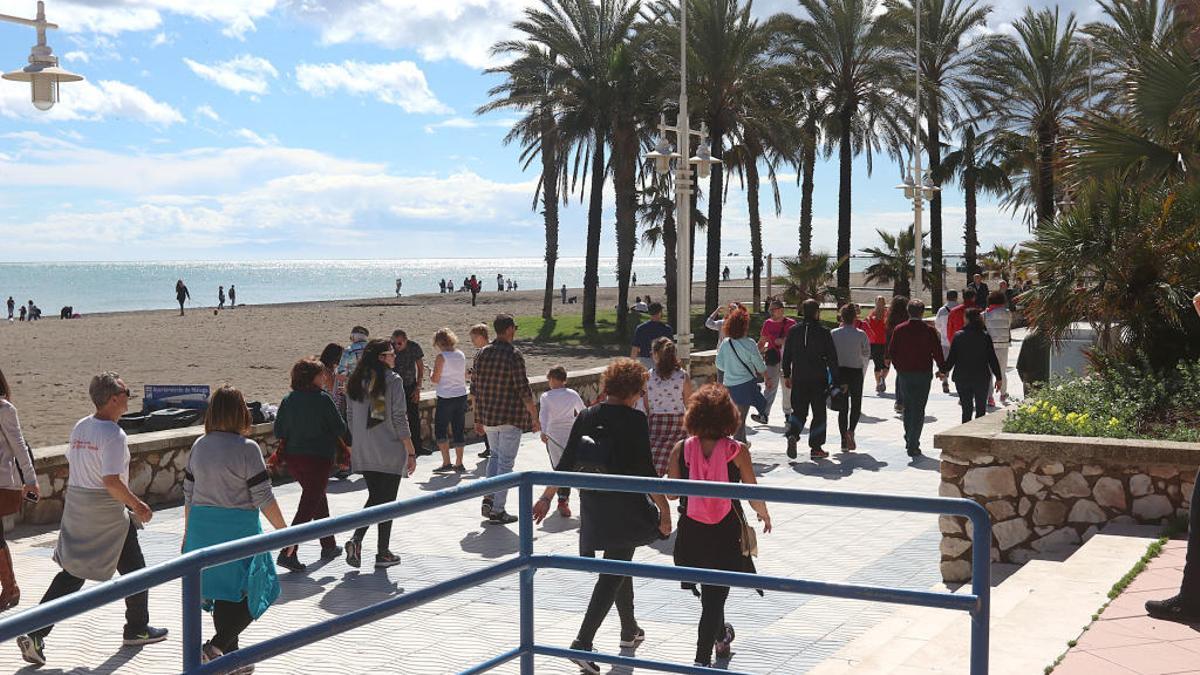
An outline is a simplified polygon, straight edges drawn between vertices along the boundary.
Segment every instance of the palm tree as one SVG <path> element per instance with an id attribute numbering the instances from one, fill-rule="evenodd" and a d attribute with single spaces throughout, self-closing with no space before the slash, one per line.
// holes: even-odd
<path id="1" fill-rule="evenodd" d="M 819 71 L 813 67 L 813 61 L 798 41 L 788 38 L 796 29 L 796 19 L 788 14 L 771 18 L 778 39 L 774 52 L 777 59 L 783 63 L 781 73 L 788 95 L 778 103 L 780 115 L 784 120 L 791 120 L 792 149 L 788 160 L 797 170 L 797 183 L 801 190 L 798 257 L 806 257 L 812 254 L 812 237 L 813 199 L 815 164 L 821 144 L 821 131 L 827 111 L 827 100 L 819 90 L 821 80 Z"/>
<path id="2" fill-rule="evenodd" d="M 618 106 L 612 84 L 612 69 L 616 52 L 629 37 L 637 15 L 637 5 L 624 0 L 541 0 L 540 5 L 526 10 L 524 18 L 513 25 L 529 39 L 557 57 L 553 79 L 559 88 L 559 129 L 562 142 L 575 146 L 577 157 L 569 185 L 588 191 L 589 204 L 584 283 L 583 323 L 585 327 L 595 327 L 597 289 L 599 284 L 599 255 L 602 227 L 604 185 L 609 172 L 605 148 L 610 141 L 613 115 Z"/>
<path id="3" fill-rule="evenodd" d="M 1031 139 L 1035 142 L 1036 170 L 1029 173 L 1038 182 L 1032 193 L 1035 197 L 1035 222 L 1039 227 L 1054 217 L 1058 186 L 1055 179 L 1065 155 L 1064 136 L 1070 121 L 1086 102 L 1088 82 L 1088 50 L 1080 38 L 1073 12 L 1062 22 L 1057 9 L 1036 11 L 1027 8 L 1024 15 L 1014 24 L 1017 38 L 1004 37 L 997 40 L 978 68 L 977 78 L 986 99 L 988 112 L 995 125 Z"/>
<path id="4" fill-rule="evenodd" d="M 866 281 L 873 284 L 892 284 L 893 296 L 900 295 L 909 296 L 914 267 L 914 228 L 910 226 L 896 235 L 880 229 L 876 230 L 883 243 L 883 247 L 868 247 L 860 251 L 872 257 L 873 261 L 868 267 L 865 274 Z M 929 281 L 930 275 L 928 248 L 922 243 L 925 262 L 922 277 L 925 281 Z"/>
<path id="5" fill-rule="evenodd" d="M 869 173 L 873 165 L 872 154 L 885 146 L 892 152 L 902 145 L 906 134 L 899 126 L 905 115 L 897 109 L 896 85 L 900 76 L 899 60 L 890 53 L 894 42 L 894 18 L 877 12 L 877 0 L 798 0 L 809 16 L 795 25 L 795 38 L 821 73 L 819 87 L 826 92 L 830 113 L 825 122 L 826 152 L 831 151 L 834 138 L 837 142 L 839 164 L 838 259 L 848 256 L 851 248 L 852 166 L 854 156 L 865 151 Z M 848 297 L 850 281 L 849 266 L 838 268 L 838 291 Z"/>
<path id="6" fill-rule="evenodd" d="M 994 41 L 974 34 L 984 26 L 991 7 L 973 0 L 923 0 L 921 15 L 921 42 L 919 56 L 922 86 L 921 102 L 926 124 L 924 144 L 934 182 L 939 185 L 943 128 L 957 127 L 966 108 L 966 99 L 971 90 L 973 65 Z M 889 13 L 895 13 L 902 53 L 910 64 L 916 58 L 913 7 L 910 0 L 887 0 L 885 4 Z M 932 266 L 936 270 L 943 265 L 943 248 L 942 197 L 940 191 L 935 191 L 931 200 L 929 229 Z M 933 275 L 931 289 L 932 305 L 939 308 L 943 303 L 941 275 Z"/>
<path id="7" fill-rule="evenodd" d="M 779 278 L 775 281 L 783 287 L 783 297 L 786 302 L 798 304 L 809 298 L 821 300 L 836 295 L 836 288 L 833 283 L 837 270 L 846 264 L 848 259 L 835 260 L 826 250 L 809 254 L 780 258 L 787 275 Z"/>
<path id="8" fill-rule="evenodd" d="M 661 242 L 663 248 L 666 302 L 668 321 L 672 326 L 680 327 L 682 318 L 678 311 L 676 278 L 677 254 L 677 242 L 676 205 L 673 186 L 670 176 L 658 176 L 653 174 L 652 183 L 641 191 L 641 202 L 639 210 L 639 216 L 643 226 L 642 242 L 652 250 Z"/>
<path id="9" fill-rule="evenodd" d="M 995 136 L 989 131 L 978 131 L 974 123 L 966 125 L 961 134 L 959 148 L 947 154 L 934 176 L 935 180 L 941 183 L 957 175 L 964 194 L 965 215 L 964 232 L 966 267 L 966 284 L 971 282 L 973 274 L 979 271 L 978 261 L 977 194 L 983 192 L 999 196 L 1008 192 L 1012 188 L 1009 178 L 1001 163 L 1000 149 L 993 141 Z"/>
<path id="10" fill-rule="evenodd" d="M 992 249 L 982 256 L 982 266 L 985 271 L 996 274 L 1002 279 L 1010 281 L 1016 277 L 1020 263 L 1020 257 L 1018 251 L 1019 245 L 1005 246 L 1001 244 L 994 244 Z"/>
<path id="11" fill-rule="evenodd" d="M 505 81 L 489 90 L 490 102 L 480 107 L 475 113 L 482 114 L 501 109 L 514 109 L 523 111 L 527 114 L 517 121 L 504 139 L 505 144 L 520 140 L 522 147 L 521 160 L 525 169 L 537 158 L 541 159 L 542 171 L 534 196 L 533 209 L 537 208 L 540 195 L 545 228 L 546 244 L 545 254 L 546 274 L 542 313 L 544 319 L 552 319 L 559 232 L 558 205 L 561 169 L 564 159 L 560 152 L 558 124 L 555 107 L 556 92 L 552 85 L 555 57 L 536 44 L 505 42 L 493 49 L 493 55 L 515 57 L 510 63 L 484 71 L 490 74 L 503 74 Z"/>

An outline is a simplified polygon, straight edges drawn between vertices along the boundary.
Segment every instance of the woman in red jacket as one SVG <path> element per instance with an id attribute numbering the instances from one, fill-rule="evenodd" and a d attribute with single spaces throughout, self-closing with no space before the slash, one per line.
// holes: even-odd
<path id="1" fill-rule="evenodd" d="M 885 296 L 879 295 L 875 300 L 875 306 L 865 320 L 863 329 L 867 334 L 870 345 L 870 353 L 874 366 L 877 393 L 883 393 L 886 389 L 885 379 L 888 372 L 888 367 L 885 360 L 887 308 L 887 302 Z"/>

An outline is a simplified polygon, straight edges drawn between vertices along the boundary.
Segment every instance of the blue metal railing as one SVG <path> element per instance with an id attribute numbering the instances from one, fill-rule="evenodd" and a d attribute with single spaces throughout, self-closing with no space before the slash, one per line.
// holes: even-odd
<path id="1" fill-rule="evenodd" d="M 962 516 L 972 520 L 975 541 L 991 541 L 989 513 L 979 504 L 971 500 L 855 493 L 560 472 L 522 472 L 481 480 L 441 491 L 198 550 L 0 620 L 0 643 L 175 579 L 182 579 L 182 671 L 191 674 L 213 673 L 265 660 L 394 614 L 518 572 L 519 576 L 520 619 L 519 646 L 464 671 L 464 675 L 484 672 L 518 658 L 522 675 L 532 675 L 534 656 L 577 657 L 608 664 L 687 674 L 724 672 L 694 666 L 560 648 L 535 643 L 533 581 L 538 568 L 623 575 L 960 610 L 971 613 L 971 675 L 986 675 L 988 669 L 990 546 L 973 547 L 971 595 L 824 582 L 763 575 L 559 555 L 534 555 L 532 509 L 535 484 L 588 489 L 759 500 L 774 502 Z M 201 665 L 201 571 L 206 568 L 342 532 L 512 488 L 519 490 L 519 552 L 514 558 L 272 638 Z"/>

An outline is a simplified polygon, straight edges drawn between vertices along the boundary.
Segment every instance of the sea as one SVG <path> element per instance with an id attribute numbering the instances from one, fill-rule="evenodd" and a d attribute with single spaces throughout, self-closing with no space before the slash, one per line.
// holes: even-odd
<path id="1" fill-rule="evenodd" d="M 33 301 L 42 311 L 43 317 L 55 317 L 65 305 L 79 314 L 177 308 L 174 291 L 176 281 L 182 279 L 190 290 L 192 307 L 216 306 L 219 286 L 236 286 L 238 304 L 269 304 L 310 301 L 395 297 L 396 278 L 401 279 L 403 295 L 438 293 L 440 279 L 452 280 L 456 289 L 473 273 L 482 281 L 484 292 L 495 292 L 497 273 L 516 282 L 520 291 L 542 290 L 547 266 L 541 258 L 427 258 L 417 259 L 231 261 L 59 262 L 0 263 L 0 301 L 11 296 L 18 305 Z M 555 287 L 582 288 L 585 263 L 584 257 L 559 258 L 555 273 Z M 633 268 L 641 285 L 662 284 L 664 263 L 657 254 L 636 257 Z M 600 286 L 616 287 L 616 258 L 600 259 Z M 745 279 L 750 257 L 732 255 L 722 261 L 729 266 L 733 280 Z M 703 279 L 705 261 L 698 257 L 692 279 Z M 856 257 L 850 261 L 852 271 L 862 271 L 870 262 Z"/>

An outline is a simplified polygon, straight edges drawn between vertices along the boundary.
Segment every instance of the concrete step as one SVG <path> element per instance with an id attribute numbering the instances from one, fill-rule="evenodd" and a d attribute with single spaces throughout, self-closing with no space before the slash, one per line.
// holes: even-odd
<path id="1" fill-rule="evenodd" d="M 1036 675 L 1066 649 L 1068 641 L 1076 638 L 1107 599 L 1107 591 L 1139 560 L 1158 531 L 1154 528 L 1122 529 L 1118 534 L 1098 533 L 1064 561 L 1031 560 L 992 590 L 990 672 L 994 675 Z M 905 606 L 810 672 L 817 675 L 896 673 L 969 673 L 970 643 L 970 619 L 964 612 Z M 970 592 L 968 585 L 957 592 Z"/>

